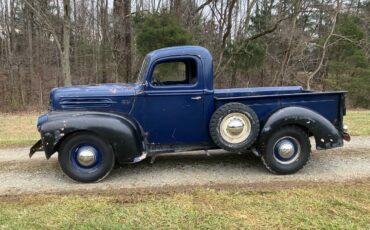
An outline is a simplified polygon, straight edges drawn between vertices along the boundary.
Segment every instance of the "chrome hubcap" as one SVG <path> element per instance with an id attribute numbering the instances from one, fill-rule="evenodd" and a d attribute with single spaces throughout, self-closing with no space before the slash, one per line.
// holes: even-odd
<path id="1" fill-rule="evenodd" d="M 234 119 L 230 121 L 227 126 L 226 130 L 230 133 L 234 135 L 238 135 L 243 131 L 244 125 L 240 118 L 232 118 Z"/>
<path id="2" fill-rule="evenodd" d="M 273 152 L 274 150 L 273 156 L 278 163 L 287 165 L 292 163 L 296 161 L 299 157 L 301 152 L 301 146 L 298 140 L 290 136 L 280 138 L 278 141 L 277 140 L 273 148 Z"/>
<path id="3" fill-rule="evenodd" d="M 80 148 L 77 153 L 77 160 L 80 165 L 87 167 L 92 165 L 95 163 L 96 163 L 97 158 L 96 157 L 97 153 L 95 149 L 94 148 L 89 146 L 85 146 Z"/>
<path id="4" fill-rule="evenodd" d="M 229 114 L 223 118 L 220 124 L 220 133 L 223 139 L 226 141 L 230 143 L 237 144 L 242 142 L 246 140 L 250 134 L 251 130 L 251 124 L 249 119 L 245 114 L 241 113 L 231 113 Z"/>
<path id="5" fill-rule="evenodd" d="M 293 144 L 289 142 L 284 142 L 286 143 L 283 143 L 279 146 L 278 151 L 281 157 L 286 158 L 290 158 L 294 153 L 294 146 Z"/>

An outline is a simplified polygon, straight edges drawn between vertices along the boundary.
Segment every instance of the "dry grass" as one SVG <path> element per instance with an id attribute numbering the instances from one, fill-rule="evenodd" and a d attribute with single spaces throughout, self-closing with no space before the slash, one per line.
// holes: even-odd
<path id="1" fill-rule="evenodd" d="M 0 114 L 0 147 L 12 147 L 29 146 L 31 145 L 40 138 L 39 134 L 36 128 L 36 121 L 38 114 L 36 113 L 27 113 L 29 114 L 23 113 L 25 114 Z"/>
<path id="2" fill-rule="evenodd" d="M 252 190 L 244 187 L 236 191 L 201 188 L 187 192 L 181 192 L 163 196 L 155 195 L 149 195 L 144 199 L 136 201 L 121 200 L 119 195 L 102 196 L 94 195 L 81 196 L 77 195 L 35 195 L 15 197 L 11 198 L 7 197 L 0 198 L 0 229 L 43 229 L 47 228 L 68 229 L 74 228 L 81 229 L 235 229 L 370 229 L 370 182 L 364 182 L 359 184 L 335 184 L 319 186 L 309 186 L 276 190 L 277 189 Z"/>
<path id="3" fill-rule="evenodd" d="M 36 129 L 36 120 L 39 113 L 33 112 L 35 113 L 13 114 L 0 114 L 0 147 L 19 147 L 30 146 L 40 138 L 38 133 Z M 348 125 L 350 134 L 353 135 L 370 135 L 370 110 L 353 110 L 348 112 L 346 117 L 345 115 L 344 123 Z"/>
<path id="4" fill-rule="evenodd" d="M 348 111 L 347 115 L 344 118 L 344 123 L 348 126 L 349 130 L 349 133 L 354 136 L 366 136 L 370 135 L 370 110 L 350 110 L 352 111 Z"/>

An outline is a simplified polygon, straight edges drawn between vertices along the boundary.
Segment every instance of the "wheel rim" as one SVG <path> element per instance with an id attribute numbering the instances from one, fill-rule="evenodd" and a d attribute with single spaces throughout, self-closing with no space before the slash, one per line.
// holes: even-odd
<path id="1" fill-rule="evenodd" d="M 87 173 L 95 171 L 101 164 L 102 160 L 102 156 L 101 151 L 95 146 L 90 144 L 82 143 L 84 144 L 79 144 L 72 148 L 71 153 L 71 160 L 73 167 L 74 167 L 80 171 L 87 172 Z"/>
<path id="2" fill-rule="evenodd" d="M 275 160 L 280 163 L 285 165 L 290 164 L 297 160 L 299 157 L 301 153 L 301 146 L 298 140 L 292 137 L 288 136 L 289 137 L 283 137 L 278 140 L 275 144 L 273 150 L 273 155 Z"/>
<path id="3" fill-rule="evenodd" d="M 251 130 L 251 124 L 249 119 L 245 114 L 241 113 L 231 113 L 229 114 L 223 118 L 220 124 L 220 133 L 223 139 L 228 142 L 231 143 L 235 144 L 240 143 L 246 140 L 250 134 Z"/>

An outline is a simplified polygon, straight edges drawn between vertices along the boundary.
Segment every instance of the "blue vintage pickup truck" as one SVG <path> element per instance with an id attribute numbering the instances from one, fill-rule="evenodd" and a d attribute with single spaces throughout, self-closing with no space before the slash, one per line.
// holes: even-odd
<path id="1" fill-rule="evenodd" d="M 253 153 L 260 157 L 268 170 L 277 174 L 288 174 L 296 172 L 304 166 L 309 159 L 311 151 L 309 137 L 314 136 L 317 149 L 328 149 L 343 146 L 343 140 L 351 139 L 343 122 L 343 117 L 346 113 L 345 102 L 345 92 L 324 92 L 308 91 L 299 86 L 221 89 L 214 89 L 212 56 L 207 49 L 197 46 L 181 46 L 155 50 L 145 57 L 136 83 L 128 84 L 107 84 L 91 86 L 79 86 L 56 88 L 51 91 L 49 112 L 38 118 L 37 126 L 42 138 L 30 149 L 30 157 L 37 151 L 44 151 L 48 160 L 53 153 L 58 152 L 58 161 L 65 174 L 78 182 L 93 182 L 101 180 L 110 173 L 114 166 L 138 162 L 148 157 L 154 158 L 159 153 L 197 150 L 222 149 L 230 152 L 243 153 Z"/>

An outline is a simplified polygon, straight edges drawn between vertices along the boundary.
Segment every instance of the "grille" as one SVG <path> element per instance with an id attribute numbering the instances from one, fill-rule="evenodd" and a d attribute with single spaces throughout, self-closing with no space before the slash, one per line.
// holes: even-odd
<path id="1" fill-rule="evenodd" d="M 64 98 L 60 100 L 60 104 L 61 108 L 66 109 L 71 109 L 90 108 L 104 108 L 109 107 L 116 102 L 113 101 L 109 98 Z"/>

